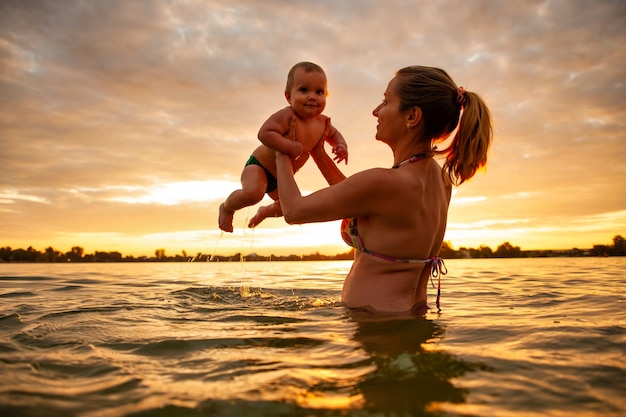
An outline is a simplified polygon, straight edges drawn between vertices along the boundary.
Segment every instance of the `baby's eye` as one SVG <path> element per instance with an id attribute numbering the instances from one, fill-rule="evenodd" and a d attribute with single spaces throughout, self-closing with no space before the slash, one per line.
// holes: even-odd
<path id="1" fill-rule="evenodd" d="M 308 91 L 307 88 L 301 87 L 298 91 L 302 93 L 306 93 Z"/>
<path id="2" fill-rule="evenodd" d="M 322 89 L 318 90 L 315 92 L 319 95 L 323 95 L 325 94 L 325 90 L 320 90 Z"/>

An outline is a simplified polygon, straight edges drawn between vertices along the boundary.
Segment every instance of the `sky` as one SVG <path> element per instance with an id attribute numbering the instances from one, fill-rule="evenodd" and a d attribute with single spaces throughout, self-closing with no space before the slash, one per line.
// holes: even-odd
<path id="1" fill-rule="evenodd" d="M 371 167 L 390 167 L 394 161 L 389 147 L 374 140 L 376 121 L 372 114 L 395 71 L 410 64 L 443 67 L 459 85 L 482 96 L 491 109 L 496 130 L 486 170 L 454 190 L 445 240 L 455 247 L 496 247 L 506 241 L 525 250 L 590 248 L 595 244 L 611 244 L 614 236 L 626 234 L 626 3 L 622 0 L 470 1 L 444 0 L 322 0 L 314 1 L 197 0 L 1 0 L 0 5 L 0 246 L 43 250 L 50 246 L 63 252 L 80 245 L 86 252 L 118 251 L 125 255 L 154 255 L 156 249 L 165 249 L 166 255 L 187 254 L 336 254 L 350 249 L 341 241 L 337 222 L 287 226 L 283 219 L 270 219 L 253 230 L 245 226 L 259 205 L 235 213 L 234 234 L 222 233 L 217 226 L 218 206 L 237 187 L 243 165 L 258 143 L 257 131 L 268 116 L 286 105 L 283 88 L 289 68 L 298 61 L 314 61 L 327 72 L 329 93 L 325 112 L 348 141 L 349 164 L 340 166 L 346 176 Z M 295 176 L 304 194 L 327 185 L 312 161 Z"/>

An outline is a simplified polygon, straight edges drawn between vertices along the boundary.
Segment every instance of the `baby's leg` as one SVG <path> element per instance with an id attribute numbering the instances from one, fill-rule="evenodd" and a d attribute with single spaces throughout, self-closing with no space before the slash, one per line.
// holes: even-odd
<path id="1" fill-rule="evenodd" d="M 263 169 L 257 165 L 249 165 L 244 168 L 241 177 L 242 188 L 234 191 L 229 196 L 220 206 L 219 211 L 218 223 L 221 230 L 228 232 L 233 232 L 233 217 L 236 210 L 256 204 L 263 198 L 267 187 L 267 178 Z"/>

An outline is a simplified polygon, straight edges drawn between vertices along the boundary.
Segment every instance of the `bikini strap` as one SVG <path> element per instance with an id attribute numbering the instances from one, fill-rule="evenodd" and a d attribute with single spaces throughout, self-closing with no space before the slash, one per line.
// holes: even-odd
<path id="1" fill-rule="evenodd" d="M 435 288 L 434 279 L 437 278 L 437 289 L 436 306 L 439 313 L 441 310 L 440 306 L 441 290 L 441 276 L 447 275 L 448 271 L 442 258 L 437 256 L 424 260 L 418 260 L 400 259 L 394 258 L 374 252 L 372 252 L 363 248 L 363 252 L 392 262 L 401 263 L 431 263 L 430 268 L 430 281 L 433 288 Z M 356 238 L 362 248 L 361 238 L 357 236 Z"/>

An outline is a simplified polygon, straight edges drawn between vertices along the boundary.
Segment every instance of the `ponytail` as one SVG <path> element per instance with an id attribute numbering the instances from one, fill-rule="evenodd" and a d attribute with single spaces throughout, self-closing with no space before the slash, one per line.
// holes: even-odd
<path id="1" fill-rule="evenodd" d="M 453 184 L 459 185 L 468 180 L 475 174 L 477 170 L 485 166 L 487 161 L 487 154 L 492 140 L 493 132 L 490 111 L 480 96 L 472 92 L 462 91 L 464 98 L 464 105 L 457 132 L 451 144 L 447 149 L 439 152 L 447 155 L 443 168 L 448 177 Z"/>

